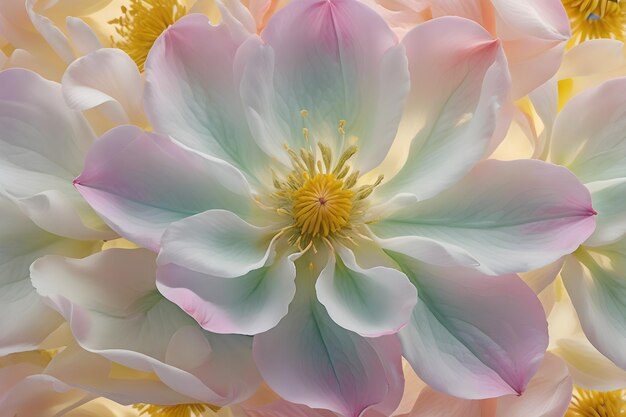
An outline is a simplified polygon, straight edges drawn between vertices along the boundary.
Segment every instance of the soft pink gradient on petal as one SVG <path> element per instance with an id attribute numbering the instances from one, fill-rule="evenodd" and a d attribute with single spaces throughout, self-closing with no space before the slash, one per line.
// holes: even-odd
<path id="1" fill-rule="evenodd" d="M 298 289 L 295 300 L 290 306 L 289 314 L 273 329 L 255 337 L 253 350 L 256 362 L 264 378 L 270 387 L 286 400 L 316 408 L 324 408 L 348 417 L 357 417 L 370 408 L 379 408 L 385 414 L 391 413 L 398 405 L 402 392 L 403 381 L 399 345 L 395 337 L 389 336 L 371 339 L 362 337 L 335 324 L 315 298 L 311 280 L 315 280 L 316 272 L 309 270 L 308 262 L 298 262 Z"/>
<path id="2" fill-rule="evenodd" d="M 272 265 L 255 270 L 236 278 L 216 277 L 186 269 L 174 264 L 161 265 L 157 270 L 157 285 L 161 293 L 195 319 L 204 329 L 218 333 L 257 334 L 271 329 L 287 314 L 288 306 L 295 293 L 295 268 L 290 258 L 285 256 Z"/>
<path id="3" fill-rule="evenodd" d="M 572 381 L 565 363 L 559 358 L 551 354 L 547 354 L 537 373 L 530 382 L 526 390 L 521 396 L 511 395 L 479 401 L 475 400 L 465 400 L 437 392 L 430 387 L 426 387 L 420 394 L 413 409 L 406 417 L 550 417 L 562 417 L 569 406 L 572 393 Z"/>
<path id="4" fill-rule="evenodd" d="M 241 173 L 225 162 L 191 151 L 168 137 L 146 132 L 134 126 L 121 126 L 110 131 L 97 141 L 88 154 L 83 173 L 73 181 L 75 186 L 92 207 L 100 214 L 111 227 L 127 239 L 152 250 L 158 250 L 162 234 L 170 223 L 209 209 L 228 206 L 245 212 L 252 202 L 248 185 Z"/>
<path id="5" fill-rule="evenodd" d="M 109 249 L 79 260 L 53 256 L 44 257 L 35 262 L 31 268 L 31 276 L 33 284 L 50 305 L 62 314 L 70 325 L 73 335 L 82 348 L 134 369 L 154 373 L 173 390 L 202 402 L 221 405 L 245 399 L 255 391 L 261 381 L 252 359 L 250 338 L 237 335 L 217 335 L 204 331 L 185 313 L 158 293 L 155 282 L 156 257 L 152 252 L 142 249 Z"/>
<path id="6" fill-rule="evenodd" d="M 371 268 L 366 268 L 358 264 L 353 251 L 346 247 L 337 245 L 337 257 L 330 256 L 327 264 L 316 281 L 316 290 L 317 298 L 326 308 L 329 315 L 336 323 L 345 328 L 366 337 L 374 337 L 396 333 L 409 322 L 413 308 L 417 302 L 417 291 L 404 274 L 396 269 L 390 267 L 378 266 Z M 355 247 L 356 251 L 363 248 Z"/>
<path id="7" fill-rule="evenodd" d="M 369 226 L 380 239 L 390 239 L 402 236 L 421 236 L 462 248 L 479 262 L 478 269 L 492 275 L 529 271 L 546 265 L 573 251 L 590 236 L 595 227 L 594 211 L 589 192 L 570 171 L 562 167 L 535 160 L 502 161 L 488 160 L 480 163 L 462 181 L 434 198 L 407 206 Z M 414 250 L 396 245 L 393 249 L 413 257 Z"/>
<path id="8" fill-rule="evenodd" d="M 301 0 L 290 4 L 274 15 L 261 35 L 267 46 L 264 51 L 264 65 L 260 72 L 255 72 L 257 60 L 253 60 L 249 71 L 245 71 L 241 89 L 244 101 L 249 107 L 247 113 L 258 141 L 269 154 L 282 159 L 284 152 L 281 148 L 285 141 L 297 149 L 305 143 L 301 131 L 303 123 L 300 111 L 304 109 L 308 111 L 307 123 L 312 141 L 322 141 L 339 153 L 354 137 L 360 147 L 352 162 L 364 173 L 377 166 L 385 156 L 394 138 L 409 85 L 409 79 L 404 48 L 398 46 L 398 40 L 380 16 L 364 5 L 348 0 Z M 339 121 L 345 119 L 345 139 L 337 133 Z M 265 120 L 272 120 L 272 129 L 262 126 Z M 274 89 L 263 89 L 270 84 Z"/>
<path id="9" fill-rule="evenodd" d="M 411 89 L 394 146 L 389 157 L 381 167 L 381 172 L 387 177 L 376 193 L 385 200 L 399 194 L 410 194 L 421 200 L 429 198 L 451 186 L 469 172 L 472 168 L 487 152 L 497 126 L 498 119 L 508 95 L 510 82 L 505 59 L 499 42 L 477 24 L 466 19 L 455 17 L 447 17 L 427 22 L 413 29 L 402 41 L 407 53 L 411 78 Z"/>
<path id="10" fill-rule="evenodd" d="M 394 258 L 419 290 L 419 299 L 410 322 L 399 334 L 405 356 L 416 372 L 424 381 L 437 390 L 463 398 L 478 399 L 518 393 L 522 393 L 539 366 L 548 343 L 547 325 L 542 306 L 533 292 L 515 275 L 506 275 L 491 277 L 471 269 L 434 267 L 395 253 Z"/>
<path id="11" fill-rule="evenodd" d="M 114 236 L 72 187 L 72 178 L 81 171 L 86 153 L 95 138 L 93 131 L 82 114 L 71 109 L 64 103 L 60 84 L 46 80 L 37 74 L 23 69 L 11 69 L 0 73 L 0 186 L 4 195 L 10 196 L 31 219 L 42 228 L 54 234 L 80 240 L 108 239 Z"/>
<path id="12" fill-rule="evenodd" d="M 182 18 L 164 32 L 157 40 L 151 49 L 146 62 L 145 71 L 146 80 L 144 104 L 151 126 L 158 132 L 169 135 L 190 148 L 224 160 L 249 174 L 251 180 L 262 174 L 266 175 L 268 158 L 256 146 L 247 125 L 233 68 L 239 47 L 248 35 L 243 36 L 226 20 L 214 27 L 205 15 L 191 14 Z"/>

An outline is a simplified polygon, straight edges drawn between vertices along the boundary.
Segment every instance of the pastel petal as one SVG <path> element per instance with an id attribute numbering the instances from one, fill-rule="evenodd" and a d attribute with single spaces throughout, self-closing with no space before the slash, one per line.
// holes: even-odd
<path id="1" fill-rule="evenodd" d="M 343 0 L 304 0 L 289 4 L 274 15 L 261 35 L 267 46 L 257 40 L 255 45 L 247 45 L 247 52 L 253 57 L 242 70 L 242 96 L 252 131 L 260 146 L 270 155 L 289 162 L 283 148 L 284 142 L 296 150 L 307 144 L 301 129 L 307 127 L 312 142 L 323 142 L 339 153 L 350 144 L 357 143 L 360 149 L 352 162 L 363 172 L 369 171 L 382 161 L 393 141 L 402 112 L 404 101 L 409 88 L 409 79 L 404 48 L 397 45 L 397 39 L 379 15 L 359 2 Z M 302 109 L 309 113 L 303 121 Z"/>
<path id="2" fill-rule="evenodd" d="M 580 248 L 573 257 L 568 257 L 561 274 L 566 288 L 578 315 L 583 330 L 591 343 L 601 352 L 621 368 L 626 369 L 626 352 L 623 348 L 626 342 L 626 283 L 623 278 L 623 272 L 626 267 L 626 239 L 612 245 L 599 248 Z"/>
<path id="3" fill-rule="evenodd" d="M 79 389 L 73 389 L 55 378 L 44 374 L 32 374 L 22 378 L 0 394 L 0 408 L 5 416 L 19 415 L 45 417 L 56 417 L 61 413 L 68 416 L 72 415 L 70 411 L 94 398 L 94 396 Z M 15 365 L 5 370 L 9 372 L 15 372 L 20 365 Z"/>
<path id="4" fill-rule="evenodd" d="M 118 124 L 131 123 L 139 125 L 146 124 L 142 106 L 143 82 L 136 64 L 126 53 L 118 49 L 101 48 L 77 59 L 69 65 L 62 79 L 63 94 L 69 106 L 75 110 L 84 111 L 100 106 L 103 112 L 114 122 Z"/>
<path id="5" fill-rule="evenodd" d="M 35 10 L 35 6 L 38 0 L 26 0 L 25 5 L 27 12 L 32 24 L 49 45 L 60 58 L 68 64 L 76 58 L 68 39 L 62 31 L 47 17 L 39 13 Z"/>
<path id="6" fill-rule="evenodd" d="M 292 300 L 295 293 L 295 267 L 286 255 L 272 265 L 253 270 L 242 276 L 234 278 L 225 278 L 212 276 L 197 272 L 173 264 L 161 265 L 157 272 L 157 286 L 162 294 L 180 307 L 197 321 L 205 329 L 217 333 L 258 334 L 273 328 L 287 313 L 289 304 Z"/>
<path id="7" fill-rule="evenodd" d="M 601 391 L 610 391 L 620 389 L 626 386 L 626 371 L 620 368 L 595 348 L 588 340 L 582 329 L 575 309 L 561 281 L 557 281 L 553 287 L 556 291 L 555 303 L 548 317 L 550 340 L 549 351 L 560 357 L 566 362 L 575 385 L 587 389 Z"/>
<path id="8" fill-rule="evenodd" d="M 623 52 L 624 45 L 623 42 L 613 39 L 589 39 L 575 46 L 566 53 L 558 73 L 557 78 L 563 80 L 569 78 L 590 76 L 599 74 L 605 72 L 616 70 L 626 65 L 626 57 Z"/>
<path id="9" fill-rule="evenodd" d="M 610 391 L 620 389 L 626 386 L 626 371 L 620 368 L 599 352 L 584 336 L 579 338 L 565 339 L 559 340 L 555 348 L 551 349 L 552 352 L 566 361 L 575 384 L 577 386 L 587 389 L 603 391 Z"/>
<path id="10" fill-rule="evenodd" d="M 100 41 L 92 28 L 86 23 L 82 19 L 71 16 L 67 16 L 66 21 L 67 30 L 73 44 L 80 55 L 85 55 L 95 51 L 96 50 L 102 48 Z"/>
<path id="11" fill-rule="evenodd" d="M 503 52 L 497 40 L 476 23 L 458 17 L 443 17 L 420 25 L 407 34 L 403 41 L 409 60 L 409 69 L 411 76 L 411 89 L 394 148 L 396 158 L 406 161 L 401 170 L 393 177 L 382 184 L 377 191 L 383 197 L 404 193 L 416 196 L 419 200 L 431 197 L 452 185 L 465 175 L 485 154 L 496 128 L 497 116 L 508 94 L 510 81 Z M 391 171 L 399 163 L 392 160 Z"/>
<path id="12" fill-rule="evenodd" d="M 511 0 L 492 0 L 496 15 L 497 36 L 502 40 L 513 82 L 512 99 L 519 99 L 543 84 L 556 74 L 562 61 L 566 43 L 570 36 L 570 28 L 569 19 L 560 0 L 533 0 L 522 2 Z"/>
<path id="13" fill-rule="evenodd" d="M 537 373 L 530 382 L 526 390 L 521 396 L 509 395 L 486 401 L 466 400 L 449 396 L 435 391 L 431 388 L 427 388 L 422 391 L 409 417 L 479 417 L 483 416 L 504 417 L 562 417 L 569 406 L 572 393 L 572 381 L 567 368 L 562 360 L 552 354 L 547 354 L 542 363 Z"/>
<path id="14" fill-rule="evenodd" d="M 531 270 L 542 267 L 575 250 L 592 232 L 595 226 L 589 191 L 566 169 L 535 160 L 504 161 L 488 160 L 481 163 L 463 180 L 435 198 L 409 205 L 370 225 L 371 230 L 383 240 L 400 236 L 417 236 L 429 238 L 463 249 L 479 262 L 478 269 L 485 273 L 494 275 Z M 394 250 L 410 255 L 414 251 L 396 246 Z"/>
<path id="15" fill-rule="evenodd" d="M 221 405 L 246 398 L 256 389 L 259 379 L 250 354 L 251 340 L 242 336 L 219 336 L 201 330 L 190 317 L 159 294 L 155 285 L 156 262 L 154 253 L 144 250 L 109 249 L 79 261 L 50 255 L 33 264 L 31 271 L 32 280 L 39 293 L 66 318 L 76 339 L 83 348 L 131 368 L 154 373 L 166 384 L 180 393 L 204 402 Z"/>
<path id="16" fill-rule="evenodd" d="M 163 233 L 170 223 L 209 209 L 226 207 L 247 214 L 253 203 L 247 182 L 237 169 L 220 160 L 206 156 L 190 150 L 168 137 L 145 132 L 135 126 L 121 126 L 110 131 L 97 141 L 88 154 L 83 173 L 73 181 L 80 193 L 113 229 L 130 240 L 152 250 L 157 250 Z"/>
<path id="17" fill-rule="evenodd" d="M 520 396 L 511 395 L 498 398 L 497 403 L 497 412 L 495 417 L 563 417 L 570 404 L 573 386 L 572 380 L 567 367 L 563 360 L 552 354 L 547 353 L 539 369 L 530 382 L 524 393 Z"/>
<path id="18" fill-rule="evenodd" d="M 316 292 L 318 300 L 325 306 L 329 316 L 340 326 L 366 337 L 374 337 L 395 333 L 406 324 L 417 301 L 417 291 L 404 274 L 396 269 L 382 266 L 369 268 L 359 265 L 353 251 L 339 244 L 336 248 L 338 257 L 330 256 L 328 262 L 316 282 Z M 381 249 L 361 246 L 354 248 L 361 252 L 361 256 L 368 256 L 368 252 Z"/>
<path id="19" fill-rule="evenodd" d="M 435 389 L 462 398 L 474 399 L 494 397 L 509 394 L 522 393 L 539 366 L 548 343 L 547 326 L 542 306 L 531 290 L 515 275 L 504 275 L 497 278 L 486 276 L 472 269 L 430 266 L 399 254 L 391 254 L 418 290 L 419 299 L 409 323 L 399 334 L 405 356 L 422 380 Z"/>
<path id="20" fill-rule="evenodd" d="M 258 150 L 246 124 L 233 69 L 236 54 L 242 40 L 226 21 L 212 27 L 207 17 L 199 14 L 194 14 L 183 17 L 162 34 L 154 44 L 147 59 L 145 68 L 146 82 L 144 104 L 151 126 L 157 131 L 171 136 L 190 148 L 227 161 L 253 177 L 266 167 L 267 160 L 261 157 L 263 153 Z"/>
<path id="21" fill-rule="evenodd" d="M 626 235 L 626 211 L 623 210 L 626 205 L 626 176 L 618 179 L 596 182 L 585 185 L 590 190 L 594 208 L 598 213 L 596 220 L 596 228 L 593 234 L 585 241 L 585 245 L 590 246 L 598 246 L 612 243 L 620 239 Z"/>
<path id="22" fill-rule="evenodd" d="M 309 269 L 309 261 L 297 262 L 299 285 L 295 300 L 290 306 L 290 312 L 274 329 L 254 337 L 254 356 L 262 375 L 271 388 L 285 400 L 306 405 L 315 408 L 324 408 L 348 417 L 358 417 L 366 410 L 382 403 L 390 396 L 398 399 L 382 412 L 389 413 L 397 406 L 402 389 L 400 353 L 396 339 L 390 336 L 371 339 L 364 338 L 346 330 L 334 323 L 321 305 L 316 302 L 312 283 L 317 272 Z"/>
<path id="23" fill-rule="evenodd" d="M 586 90 L 573 98 L 564 106 L 555 123 L 550 151 L 550 160 L 556 164 L 563 165 L 572 170 L 583 183 L 621 178 L 626 178 L 626 78 L 618 78 L 606 82 L 597 87 Z"/>
<path id="24" fill-rule="evenodd" d="M 62 323 L 62 318 L 42 303 L 31 283 L 29 270 L 31 263 L 43 255 L 52 254 L 79 257 L 85 256 L 96 250 L 97 242 L 83 242 L 60 238 L 41 229 L 34 224 L 8 199 L 0 197 L 0 228 L 2 235 L 0 242 L 0 318 L 0 357 L 18 351 L 32 350 Z"/>
<path id="25" fill-rule="evenodd" d="M 222 210 L 210 210 L 172 224 L 167 230 L 163 237 L 162 248 L 158 258 L 159 265 L 176 264 L 192 270 L 217 277 L 224 277 L 229 278 L 240 277 L 252 271 L 263 267 L 272 256 L 274 251 L 273 238 L 278 232 L 272 227 L 260 227 L 249 223 L 230 211 Z"/>
<path id="26" fill-rule="evenodd" d="M 526 284 L 532 289 L 534 293 L 538 295 L 543 291 L 551 284 L 552 284 L 560 272 L 564 262 L 563 258 L 541 268 L 524 273 L 519 274 Z"/>
<path id="27" fill-rule="evenodd" d="M 67 108 L 62 97 L 60 85 L 46 80 L 28 70 L 12 69 L 0 73 L 0 186 L 5 194 L 16 200 L 22 209 L 41 227 L 55 234 L 77 239 L 101 239 L 113 236 L 72 187 L 72 178 L 81 171 L 85 153 L 94 139 L 93 133 L 82 115 Z"/>

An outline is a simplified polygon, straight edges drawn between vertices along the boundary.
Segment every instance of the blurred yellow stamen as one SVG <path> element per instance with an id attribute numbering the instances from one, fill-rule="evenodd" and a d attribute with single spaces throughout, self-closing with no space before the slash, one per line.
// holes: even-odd
<path id="1" fill-rule="evenodd" d="M 140 70 L 143 71 L 148 52 L 158 37 L 171 25 L 187 13 L 186 7 L 182 5 L 176 0 L 130 0 L 130 6 L 121 6 L 122 16 L 107 22 L 115 26 L 115 30 L 122 40 L 118 41 L 112 38 L 113 46 L 125 51 L 135 62 Z"/>
<path id="2" fill-rule="evenodd" d="M 570 19 L 572 30 L 572 38 L 568 45 L 570 47 L 590 39 L 607 38 L 611 39 L 624 40 L 624 34 L 626 22 L 626 1 L 622 0 L 561 0 L 564 6 Z"/>
<path id="3" fill-rule="evenodd" d="M 140 411 L 140 416 L 159 417 L 200 417 L 209 410 L 216 412 L 221 408 L 219 407 L 207 404 L 196 403 L 194 404 L 182 404 L 166 406 L 143 404 L 137 404 L 132 407 Z"/>
<path id="4" fill-rule="evenodd" d="M 607 392 L 603 392 L 587 390 L 575 386 L 571 403 L 565 417 L 622 417 L 626 415 L 626 389 Z"/>

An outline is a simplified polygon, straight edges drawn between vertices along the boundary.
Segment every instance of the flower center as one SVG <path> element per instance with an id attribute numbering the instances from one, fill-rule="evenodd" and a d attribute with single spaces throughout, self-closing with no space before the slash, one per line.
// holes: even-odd
<path id="1" fill-rule="evenodd" d="M 207 404 L 197 403 L 191 404 L 182 404 L 166 406 L 143 404 L 136 404 L 132 407 L 140 411 L 140 416 L 159 417 L 199 417 L 209 410 L 216 412 L 219 411 L 220 407 Z"/>
<path id="2" fill-rule="evenodd" d="M 626 389 L 607 392 L 603 392 L 587 390 L 575 387 L 571 403 L 565 417 L 621 417 L 626 415 Z"/>
<path id="3" fill-rule="evenodd" d="M 131 0 L 129 7 L 121 6 L 122 16 L 107 22 L 115 26 L 116 33 L 121 37 L 120 41 L 112 40 L 113 46 L 126 52 L 135 62 L 140 70 L 143 71 L 148 52 L 161 33 L 187 13 L 186 7 L 180 4 L 178 0 Z"/>
<path id="4" fill-rule="evenodd" d="M 293 193 L 293 212 L 295 223 L 301 232 L 309 235 L 326 237 L 342 228 L 348 223 L 353 204 L 352 199 L 355 193 L 351 190 L 344 188 L 344 182 L 338 179 L 333 174 L 319 173 L 312 178 L 305 174 L 305 183 Z"/>
<path id="5" fill-rule="evenodd" d="M 624 40 L 624 29 L 626 22 L 626 1 L 620 0 L 561 0 L 564 5 L 570 19 L 573 35 L 570 41 L 569 46 L 583 42 L 590 39 L 607 38 L 620 40 Z"/>
<path id="6" fill-rule="evenodd" d="M 280 234 L 288 234 L 290 244 L 296 246 L 302 251 L 312 248 L 316 252 L 315 241 L 320 240 L 332 247 L 330 238 L 343 238 L 351 240 L 350 233 L 356 233 L 359 225 L 363 223 L 363 215 L 367 207 L 366 199 L 383 180 L 381 175 L 373 184 L 357 185 L 360 175 L 359 170 L 353 170 L 348 163 L 358 151 L 356 146 L 350 144 L 335 161 L 330 147 L 318 142 L 319 152 L 303 148 L 298 152 L 285 145 L 293 169 L 282 179 L 275 172 L 273 182 L 275 191 L 271 196 L 273 206 L 279 214 L 288 216 L 291 224 L 281 230 Z M 339 122 L 339 134 L 344 136 L 345 120 Z M 304 128 L 303 133 L 308 144 L 308 129 Z"/>

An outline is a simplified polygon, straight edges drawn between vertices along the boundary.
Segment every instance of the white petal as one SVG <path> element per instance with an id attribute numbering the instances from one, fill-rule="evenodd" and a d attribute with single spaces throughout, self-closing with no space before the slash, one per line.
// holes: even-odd
<path id="1" fill-rule="evenodd" d="M 60 238 L 41 229 L 34 224 L 10 200 L 0 197 L 0 228 L 2 235 L 0 242 L 0 335 L 0 356 L 19 351 L 35 349 L 39 343 L 61 324 L 62 318 L 43 304 L 30 282 L 30 274 L 29 269 L 32 262 L 44 255 L 51 254 L 80 257 L 86 256 L 96 250 L 98 242 L 83 242 Z"/>
<path id="2" fill-rule="evenodd" d="M 382 266 L 365 268 L 358 264 L 355 255 L 351 249 L 343 246 L 336 246 L 338 256 L 329 256 L 329 260 L 316 282 L 317 298 L 326 308 L 330 317 L 340 326 L 366 337 L 374 337 L 395 333 L 409 321 L 413 308 L 417 302 L 417 291 L 404 274 L 396 269 Z M 369 251 L 381 249 L 375 248 L 366 248 L 361 245 L 353 249 L 359 251 L 361 256 L 367 257 Z"/>
<path id="3" fill-rule="evenodd" d="M 64 74 L 62 82 L 63 94 L 69 106 L 75 110 L 84 111 L 100 106 L 103 112 L 117 124 L 131 123 L 142 126 L 146 123 L 142 107 L 143 81 L 135 63 L 127 54 L 118 49 L 100 48 L 72 62 Z"/>
<path id="4" fill-rule="evenodd" d="M 274 250 L 273 239 L 277 232 L 273 227 L 259 227 L 245 221 L 233 213 L 225 210 L 210 210 L 174 223 L 167 229 L 163 237 L 162 246 L 158 261 L 160 266 L 172 263 L 200 272 L 218 277 L 239 277 L 253 270 L 263 267 L 272 258 Z"/>
<path id="5" fill-rule="evenodd" d="M 496 128 L 497 117 L 508 94 L 510 81 L 503 52 L 497 40 L 476 23 L 458 17 L 446 17 L 427 22 L 413 29 L 403 40 L 409 60 L 409 69 L 411 76 L 411 89 L 394 148 L 386 162 L 390 164 L 388 170 L 380 168 L 388 178 L 388 172 L 396 172 L 399 161 L 406 161 L 401 170 L 393 177 L 382 184 L 376 192 L 383 198 L 401 193 L 411 194 L 421 200 L 431 197 L 452 185 L 467 173 L 486 153 Z"/>
<path id="6" fill-rule="evenodd" d="M 568 170 L 544 162 L 531 160 L 505 161 L 486 160 L 482 162 L 463 180 L 451 188 L 431 199 L 409 205 L 374 222 L 369 227 L 381 239 L 379 244 L 384 245 L 389 238 L 392 242 L 399 237 L 419 237 L 432 239 L 447 247 L 460 248 L 479 262 L 479 269 L 488 274 L 497 274 L 526 271 L 542 267 L 575 250 L 592 232 L 595 226 L 594 215 L 588 190 Z M 392 249 L 412 257 L 418 251 L 414 248 L 396 245 Z"/>
<path id="7" fill-rule="evenodd" d="M 145 250 L 110 249 L 81 260 L 50 256 L 38 260 L 31 268 L 32 281 L 40 294 L 66 318 L 76 339 L 83 348 L 126 366 L 148 372 L 155 372 L 160 379 L 174 390 L 204 402 L 221 405 L 245 398 L 255 390 L 259 380 L 251 355 L 251 341 L 242 336 L 218 336 L 201 330 L 190 317 L 158 293 L 155 283 L 156 264 L 154 254 Z"/>
<path id="8" fill-rule="evenodd" d="M 626 239 L 611 246 L 597 248 L 579 249 L 574 256 L 567 258 L 561 275 L 566 288 L 578 315 L 580 322 L 585 333 L 594 346 L 617 365 L 626 369 L 626 352 L 623 348 L 626 344 L 626 289 L 626 282 L 623 278 L 623 273 L 626 269 Z"/>

